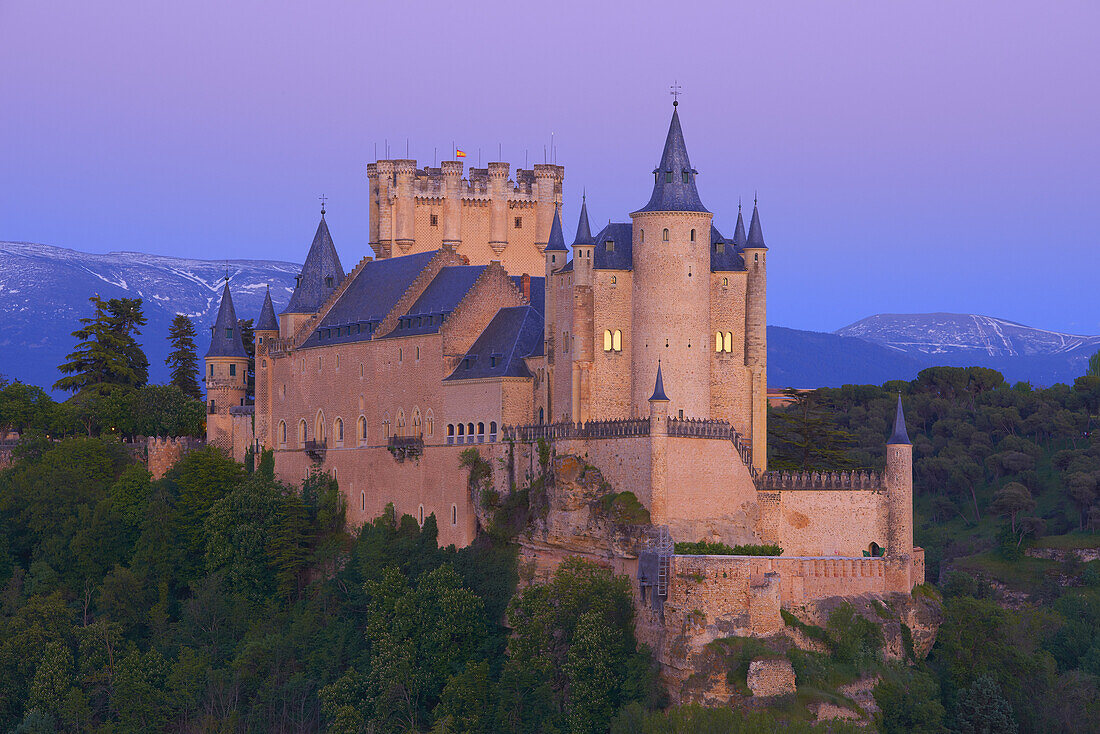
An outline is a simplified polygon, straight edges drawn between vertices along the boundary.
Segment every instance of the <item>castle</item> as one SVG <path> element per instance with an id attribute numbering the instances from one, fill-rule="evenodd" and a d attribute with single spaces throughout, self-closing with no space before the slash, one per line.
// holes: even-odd
<path id="1" fill-rule="evenodd" d="M 900 403 L 884 473 L 779 474 L 767 470 L 767 248 L 755 202 L 747 231 L 739 208 L 732 237 L 722 235 L 702 201 L 675 106 L 648 201 L 623 223 L 611 223 L 593 235 L 583 200 L 571 248 L 567 248 L 560 213 L 564 168 L 551 164 L 514 172 L 502 161 L 464 173 L 460 160 L 421 170 L 413 160 L 381 160 L 368 165 L 371 257 L 345 273 L 323 213 L 289 304 L 276 316 L 269 293 L 255 327 L 255 405 L 245 405 L 247 363 L 227 282 L 206 361 L 208 440 L 239 459 L 249 447 L 273 450 L 278 477 L 295 483 L 316 469 L 332 473 L 346 497 L 349 523 L 364 523 L 392 507 L 422 522 L 434 513 L 441 544 L 467 545 L 475 539 L 479 498 L 471 493 L 459 454 L 473 446 L 493 464 L 493 483 L 502 494 L 530 479 L 538 468 L 538 441 L 547 441 L 556 455 L 584 457 L 616 491 L 630 490 L 648 510 L 653 524 L 677 540 L 779 544 L 782 558 L 673 557 L 668 549 L 615 559 L 618 569 L 641 580 L 667 574 L 662 601 L 694 594 L 692 604 L 764 609 L 750 626 L 758 631 L 778 622 L 778 609 L 828 596 L 909 591 L 924 578 L 923 551 L 912 544 L 912 455 Z M 713 579 L 713 589 L 684 579 Z"/>

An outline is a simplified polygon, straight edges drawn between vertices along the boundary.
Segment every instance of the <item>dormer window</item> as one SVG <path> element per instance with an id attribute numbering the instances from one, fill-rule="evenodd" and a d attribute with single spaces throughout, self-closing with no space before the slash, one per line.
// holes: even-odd
<path id="1" fill-rule="evenodd" d="M 614 246 L 615 244 L 613 240 L 606 240 L 605 243 L 605 248 L 607 252 L 614 252 Z"/>
<path id="2" fill-rule="evenodd" d="M 295 278 L 296 288 L 300 286 L 301 276 L 300 274 L 295 276 Z"/>
<path id="3" fill-rule="evenodd" d="M 226 327 L 225 330 L 225 337 L 228 338 L 232 338 L 233 333 L 233 329 L 230 327 Z"/>
<path id="4" fill-rule="evenodd" d="M 331 276 L 327 276 L 325 279 L 325 284 L 326 288 L 334 288 L 334 278 Z"/>
<path id="5" fill-rule="evenodd" d="M 665 182 L 667 183 L 671 183 L 672 181 L 672 175 L 673 175 L 671 170 L 667 171 L 666 170 Z"/>
<path id="6" fill-rule="evenodd" d="M 686 184 L 687 183 L 689 183 L 689 173 L 687 170 L 683 170 L 685 171 L 682 171 L 682 182 Z"/>

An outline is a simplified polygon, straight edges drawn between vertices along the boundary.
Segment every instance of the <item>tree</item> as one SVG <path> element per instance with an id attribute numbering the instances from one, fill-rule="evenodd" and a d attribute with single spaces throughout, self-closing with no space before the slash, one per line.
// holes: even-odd
<path id="1" fill-rule="evenodd" d="M 148 361 L 134 336 L 141 333 L 138 327 L 147 323 L 141 311 L 141 299 L 111 299 L 106 301 L 97 295 L 90 297 L 94 310 L 93 316 L 80 319 L 82 327 L 71 333 L 79 341 L 75 350 L 66 357 L 68 361 L 58 367 L 65 375 L 54 384 L 55 389 L 78 393 L 101 390 L 105 386 L 117 385 L 140 387 L 148 381 Z"/>
<path id="2" fill-rule="evenodd" d="M 196 331 L 190 319 L 185 314 L 177 314 L 170 325 L 168 338 L 172 349 L 165 362 L 171 371 L 170 384 L 176 386 L 186 395 L 197 400 L 202 400 L 202 395 L 197 379 L 198 365 L 195 340 L 197 336 Z"/>
<path id="3" fill-rule="evenodd" d="M 784 392 L 792 402 L 784 409 L 774 413 L 770 422 L 774 452 L 771 460 L 772 468 L 803 471 L 824 468 L 845 468 L 852 465 L 847 451 L 854 443 L 854 435 L 836 425 L 831 412 L 816 391 L 806 392 L 790 388 Z"/>
<path id="4" fill-rule="evenodd" d="M 1088 358 L 1088 365 L 1085 376 L 1100 377 L 1100 350 L 1099 350 Z"/>
<path id="5" fill-rule="evenodd" d="M 246 404 L 253 404 L 255 395 L 255 341 L 253 323 L 253 319 L 242 319 L 238 321 L 238 330 L 241 336 L 243 346 L 248 357 L 248 361 L 246 370 L 247 374 L 246 389 Z"/>
<path id="6" fill-rule="evenodd" d="M 0 439 L 9 431 L 24 432 L 29 429 L 45 432 L 53 428 L 57 412 L 56 403 L 46 392 L 37 386 L 24 384 L 18 381 L 8 382 L 0 377 Z"/>
<path id="7" fill-rule="evenodd" d="M 886 734 L 937 734 L 943 731 L 944 708 L 939 699 L 939 691 L 935 678 L 923 671 L 900 669 L 885 677 L 874 689 L 874 698 L 881 712 L 882 731 Z"/>
<path id="8" fill-rule="evenodd" d="M 1017 535 L 1017 518 L 1021 513 L 1029 512 L 1035 508 L 1036 504 L 1029 490 L 1024 485 L 1017 482 L 1010 482 L 995 493 L 990 509 L 996 515 L 1009 515 L 1012 533 Z"/>
<path id="9" fill-rule="evenodd" d="M 1079 514 L 1079 528 L 1083 530 L 1085 526 L 1089 508 L 1097 497 L 1097 477 L 1095 473 L 1076 472 L 1070 474 L 1065 478 L 1064 487 L 1066 496 L 1074 505 L 1077 509 Z"/>
<path id="10" fill-rule="evenodd" d="M 1016 734 L 1018 727 L 1012 708 L 1001 692 L 1001 688 L 991 676 L 983 675 L 967 688 L 960 692 L 956 707 L 956 723 L 955 730 L 961 734 Z"/>

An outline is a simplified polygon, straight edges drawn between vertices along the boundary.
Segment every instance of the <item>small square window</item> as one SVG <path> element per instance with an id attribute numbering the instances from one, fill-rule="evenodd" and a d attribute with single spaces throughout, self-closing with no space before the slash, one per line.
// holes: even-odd
<path id="1" fill-rule="evenodd" d="M 515 217 L 514 220 L 514 228 L 518 229 L 522 228 L 522 217 Z"/>
<path id="2" fill-rule="evenodd" d="M 438 215 L 434 214 L 430 214 L 430 227 L 438 227 Z"/>
<path id="3" fill-rule="evenodd" d="M 607 252 L 614 252 L 615 244 L 613 240 L 606 240 L 605 243 L 605 248 Z"/>

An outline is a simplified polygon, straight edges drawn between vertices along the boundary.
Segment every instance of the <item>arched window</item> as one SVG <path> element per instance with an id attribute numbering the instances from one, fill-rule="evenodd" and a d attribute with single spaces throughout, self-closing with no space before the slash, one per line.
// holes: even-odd
<path id="1" fill-rule="evenodd" d="M 726 331 L 724 337 L 724 345 L 723 343 L 724 351 L 728 353 L 732 351 L 732 341 L 733 337 L 732 332 Z"/>
<path id="2" fill-rule="evenodd" d="M 327 429 L 324 416 L 322 411 L 318 411 L 315 421 L 314 435 L 316 440 L 322 445 L 326 443 L 327 439 Z"/>
<path id="3" fill-rule="evenodd" d="M 452 525 L 457 525 L 457 505 L 452 503 Z"/>
<path id="4" fill-rule="evenodd" d="M 298 439 L 300 447 L 304 447 L 304 445 L 307 439 L 307 424 L 305 420 L 301 419 L 299 423 L 298 435 Z"/>
<path id="5" fill-rule="evenodd" d="M 429 410 L 426 416 L 426 432 L 428 436 L 434 436 L 434 416 L 433 411 Z"/>
<path id="6" fill-rule="evenodd" d="M 406 424 L 403 409 L 400 409 L 397 415 L 396 430 L 396 436 L 405 436 L 405 428 Z"/>
<path id="7" fill-rule="evenodd" d="M 545 420 L 544 415 L 544 408 L 540 407 L 539 410 L 539 424 L 543 424 Z"/>
<path id="8" fill-rule="evenodd" d="M 422 421 L 420 412 L 418 408 L 414 408 L 413 419 L 412 424 L 413 428 L 412 435 L 416 437 L 423 435 L 422 430 Z"/>
<path id="9" fill-rule="evenodd" d="M 495 441 L 497 432 L 497 425 L 495 421 L 491 421 L 489 430 L 490 434 L 490 441 Z"/>
<path id="10" fill-rule="evenodd" d="M 691 229 L 689 238 L 691 242 L 695 242 L 696 238 L 696 231 L 695 229 Z"/>
<path id="11" fill-rule="evenodd" d="M 643 243 L 644 243 L 644 230 L 640 230 L 640 242 Z"/>
<path id="12" fill-rule="evenodd" d="M 612 275 L 610 280 L 610 284 L 613 285 L 613 286 L 617 284 L 617 276 L 613 275 Z"/>
<path id="13" fill-rule="evenodd" d="M 669 229 L 665 228 L 662 233 L 662 241 L 667 242 L 669 241 Z"/>
<path id="14" fill-rule="evenodd" d="M 422 527 L 424 523 L 424 507 L 421 503 L 418 508 L 418 524 Z"/>
<path id="15" fill-rule="evenodd" d="M 477 425 L 477 431 L 479 442 L 483 440 L 485 432 L 485 427 L 483 422 L 479 422 Z"/>
<path id="16" fill-rule="evenodd" d="M 604 351 L 607 352 L 612 351 L 613 347 L 613 338 L 612 334 L 610 330 L 605 330 L 603 337 L 604 347 Z"/>
<path id="17" fill-rule="evenodd" d="M 390 437 L 391 433 L 391 424 L 390 417 L 388 411 L 384 413 L 382 422 L 383 434 L 383 439 L 387 441 Z"/>
<path id="18" fill-rule="evenodd" d="M 467 435 L 472 437 L 473 435 L 474 437 L 474 425 L 472 422 L 467 424 Z"/>
<path id="19" fill-rule="evenodd" d="M 285 448 L 287 441 L 287 430 L 285 421 L 280 421 L 279 428 L 279 432 L 280 448 Z"/>
<path id="20" fill-rule="evenodd" d="M 458 431 L 458 435 L 461 439 L 465 434 L 465 425 L 461 423 L 457 424 Z M 460 439 L 459 443 L 463 442 Z"/>
<path id="21" fill-rule="evenodd" d="M 454 424 L 447 424 L 446 444 L 453 444 L 454 442 L 455 428 Z"/>
<path id="22" fill-rule="evenodd" d="M 715 352 L 723 352 L 723 336 L 721 332 L 716 332 L 715 339 Z"/>
<path id="23" fill-rule="evenodd" d="M 360 496 L 361 504 L 361 511 L 365 511 L 365 491 L 361 491 L 361 498 Z"/>
<path id="24" fill-rule="evenodd" d="M 365 416 L 360 415 L 357 421 L 357 437 L 360 445 L 363 446 L 367 444 L 367 422 Z"/>
<path id="25" fill-rule="evenodd" d="M 622 351 L 622 334 L 621 330 L 615 330 L 613 334 L 612 347 L 613 351 L 620 352 Z"/>
<path id="26" fill-rule="evenodd" d="M 343 423 L 341 418 L 337 417 L 334 422 L 334 438 L 338 445 L 342 445 L 344 438 Z"/>
<path id="27" fill-rule="evenodd" d="M 723 277 L 722 280 L 722 286 L 727 288 L 728 284 L 728 277 Z"/>

